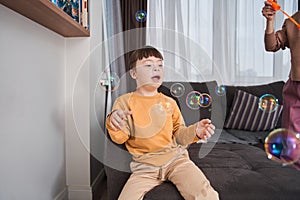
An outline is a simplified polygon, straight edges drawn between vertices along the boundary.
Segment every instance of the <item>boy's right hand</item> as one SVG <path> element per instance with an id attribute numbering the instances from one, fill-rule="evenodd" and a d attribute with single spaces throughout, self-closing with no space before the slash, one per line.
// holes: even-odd
<path id="1" fill-rule="evenodd" d="M 124 120 L 126 120 L 127 116 L 132 114 L 132 112 L 127 110 L 117 110 L 113 111 L 110 115 L 110 121 L 109 123 L 111 127 L 114 131 L 117 131 L 118 129 L 123 130 L 125 124 Z"/>
<path id="2" fill-rule="evenodd" d="M 271 2 L 267 1 L 264 2 L 265 5 L 262 10 L 262 15 L 269 21 L 273 21 L 275 18 L 276 11 L 273 9 L 272 4 Z M 277 2 L 276 0 L 275 2 Z"/>

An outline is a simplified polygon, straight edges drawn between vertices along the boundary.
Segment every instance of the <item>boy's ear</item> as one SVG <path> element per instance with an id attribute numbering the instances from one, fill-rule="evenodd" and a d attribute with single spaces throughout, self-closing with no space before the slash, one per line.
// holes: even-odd
<path id="1" fill-rule="evenodd" d="M 130 71 L 129 71 L 132 78 L 135 79 L 136 79 L 136 70 L 134 69 L 130 69 Z"/>

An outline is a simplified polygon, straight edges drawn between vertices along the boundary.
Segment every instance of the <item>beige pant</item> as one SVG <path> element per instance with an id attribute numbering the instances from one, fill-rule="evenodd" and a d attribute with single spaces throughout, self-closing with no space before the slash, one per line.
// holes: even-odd
<path id="1" fill-rule="evenodd" d="M 125 185 L 119 197 L 119 200 L 141 200 L 147 192 L 164 181 L 168 180 L 175 184 L 177 188 L 185 200 L 215 200 L 219 199 L 218 194 L 212 187 L 210 183 L 202 172 L 189 158 L 187 153 L 180 156 L 172 162 L 165 165 L 161 167 L 155 167 L 151 165 L 134 162 L 131 163 L 132 174 Z"/>

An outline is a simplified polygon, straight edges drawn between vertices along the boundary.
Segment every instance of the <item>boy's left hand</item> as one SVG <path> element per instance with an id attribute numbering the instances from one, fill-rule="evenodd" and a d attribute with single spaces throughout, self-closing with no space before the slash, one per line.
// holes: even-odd
<path id="1" fill-rule="evenodd" d="M 198 122 L 197 123 L 196 130 L 196 134 L 198 138 L 202 140 L 206 140 L 208 139 L 214 134 L 215 126 L 212 124 L 210 119 L 203 119 Z"/>

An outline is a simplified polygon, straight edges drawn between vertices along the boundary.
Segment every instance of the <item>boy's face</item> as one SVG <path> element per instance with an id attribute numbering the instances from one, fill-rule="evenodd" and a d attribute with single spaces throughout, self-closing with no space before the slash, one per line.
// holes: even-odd
<path id="1" fill-rule="evenodd" d="M 152 56 L 151 56 L 147 58 L 143 58 L 142 60 L 137 60 L 135 68 L 130 70 L 130 73 L 133 79 L 135 79 L 137 84 L 137 88 L 148 86 L 152 86 L 156 89 L 161 85 L 164 77 L 163 68 L 163 63 L 162 59 Z"/>

